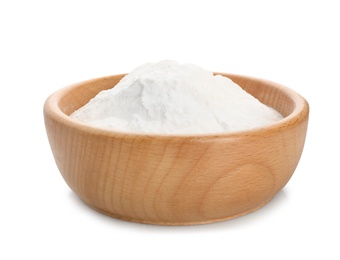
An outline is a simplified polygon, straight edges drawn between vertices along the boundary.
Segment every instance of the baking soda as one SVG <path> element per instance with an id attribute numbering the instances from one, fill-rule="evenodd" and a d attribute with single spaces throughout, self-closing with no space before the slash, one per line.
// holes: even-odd
<path id="1" fill-rule="evenodd" d="M 221 133 L 246 130 L 267 125 L 282 119 L 281 115 L 275 110 L 263 104 L 246 92 L 229 78 L 218 75 L 214 76 L 213 73 L 191 64 L 180 64 L 174 61 L 167 60 L 156 63 L 148 63 L 137 68 L 123 78 L 114 88 L 102 91 L 85 105 L 73 113 L 71 117 L 90 125 L 101 128 L 117 131 L 137 133 L 172 134 L 196 134 Z"/>

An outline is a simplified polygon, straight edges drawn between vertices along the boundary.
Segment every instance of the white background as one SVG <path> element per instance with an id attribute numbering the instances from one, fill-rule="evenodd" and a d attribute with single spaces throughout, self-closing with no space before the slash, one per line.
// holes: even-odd
<path id="1" fill-rule="evenodd" d="M 129 0 L 113 1 L 12 1 L 0 0 L 0 111 L 1 115 L 0 156 L 0 259 L 310 259 L 340 259 L 340 213 L 339 120 L 340 32 L 339 1 L 262 1 L 184 1 L 133 1 Z M 56 90 L 73 83 L 96 77 L 127 72 L 144 63 L 158 61 L 163 59 L 172 59 L 196 64 L 208 70 L 243 74 L 267 79 L 281 83 L 295 90 L 307 99 L 311 108 L 310 121 L 305 148 L 299 165 L 287 186 L 265 207 L 248 215 L 232 220 L 214 224 L 185 227 L 164 227 L 131 223 L 110 218 L 88 208 L 69 189 L 56 168 L 45 133 L 42 110 L 45 99 Z"/>

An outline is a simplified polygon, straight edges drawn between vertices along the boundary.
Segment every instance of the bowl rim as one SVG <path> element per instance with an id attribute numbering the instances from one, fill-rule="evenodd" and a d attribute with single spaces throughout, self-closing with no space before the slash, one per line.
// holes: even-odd
<path id="1" fill-rule="evenodd" d="M 69 127 L 85 132 L 103 136 L 112 137 L 137 138 L 177 139 L 195 139 L 200 140 L 220 138 L 238 138 L 248 136 L 261 136 L 279 131 L 289 126 L 296 125 L 308 118 L 309 114 L 309 105 L 306 99 L 293 90 L 281 84 L 269 80 L 237 74 L 233 74 L 221 72 L 214 72 L 214 75 L 220 75 L 228 77 L 237 77 L 259 82 L 275 87 L 289 96 L 295 105 L 294 109 L 289 115 L 278 121 L 268 125 L 253 128 L 239 131 L 235 131 L 223 133 L 208 133 L 178 134 L 148 133 L 126 132 L 106 129 L 93 126 L 79 121 L 66 114 L 60 109 L 59 104 L 60 99 L 72 89 L 84 84 L 92 83 L 97 81 L 114 77 L 127 75 L 126 73 L 122 74 L 115 74 L 107 76 L 94 78 L 69 85 L 58 90 L 51 94 L 45 101 L 43 109 L 45 120 L 48 115 L 55 120 Z"/>

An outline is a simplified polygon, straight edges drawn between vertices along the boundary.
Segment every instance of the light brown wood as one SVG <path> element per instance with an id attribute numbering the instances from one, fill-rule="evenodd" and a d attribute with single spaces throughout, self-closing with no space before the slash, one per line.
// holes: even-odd
<path id="1" fill-rule="evenodd" d="M 125 75 L 116 75 L 87 81 L 59 90 L 48 98 L 44 107 L 45 124 L 51 148 L 57 165 L 67 184 L 84 202 L 99 211 L 114 217 L 131 221 L 163 225 L 186 225 L 207 223 L 229 219 L 248 213 L 264 205 L 279 191 L 284 187 L 291 177 L 299 161 L 303 148 L 307 129 L 309 108 L 306 100 L 293 91 L 279 84 L 264 80 L 236 75 L 222 74 L 231 78 L 248 92 L 264 103 L 273 107 L 284 115 L 284 119 L 270 126 L 248 131 L 214 135 L 171 136 L 161 135 L 138 135 L 102 130 L 88 126 L 71 119 L 68 115 L 86 103 L 100 91 L 114 86 Z"/>

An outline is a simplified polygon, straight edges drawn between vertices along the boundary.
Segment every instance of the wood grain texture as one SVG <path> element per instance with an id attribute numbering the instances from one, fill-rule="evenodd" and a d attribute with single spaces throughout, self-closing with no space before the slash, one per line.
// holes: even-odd
<path id="1" fill-rule="evenodd" d="M 276 109 L 284 115 L 284 119 L 270 126 L 247 131 L 214 135 L 171 136 L 161 135 L 137 135 L 97 129 L 78 122 L 68 116 L 72 112 L 85 104 L 100 91 L 114 86 L 124 75 L 116 75 L 87 81 L 59 90 L 46 100 L 44 108 L 45 124 L 51 148 L 57 165 L 64 179 L 71 189 L 86 203 L 99 211 L 117 218 L 138 222 L 163 225 L 186 225 L 206 223 L 225 220 L 248 213 L 266 204 L 290 179 L 299 161 L 303 148 L 307 129 L 309 108 L 306 100 L 293 91 L 277 83 L 243 76 L 217 73 L 228 76 L 248 92 L 264 103 Z"/>

